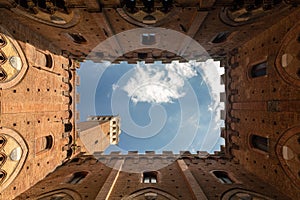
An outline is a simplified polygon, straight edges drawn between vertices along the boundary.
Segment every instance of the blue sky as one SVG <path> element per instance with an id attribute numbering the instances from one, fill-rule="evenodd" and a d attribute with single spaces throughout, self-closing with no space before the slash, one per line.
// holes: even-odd
<path id="1" fill-rule="evenodd" d="M 88 115 L 121 115 L 121 131 L 120 140 L 118 146 L 109 146 L 108 151 L 114 150 L 121 151 L 137 150 L 141 152 L 148 150 L 152 150 L 158 152 L 165 150 L 169 150 L 177 153 L 181 150 L 187 150 L 194 152 L 201 150 L 211 152 L 218 150 L 223 141 L 220 137 L 220 127 L 224 124 L 220 119 L 220 110 L 225 106 L 219 102 L 219 93 L 224 91 L 224 86 L 220 85 L 220 76 L 223 72 L 218 63 L 209 60 L 205 63 L 199 63 L 195 62 L 183 63 L 175 62 L 168 64 L 164 64 L 157 62 L 150 64 L 146 64 L 142 62 L 134 65 L 125 63 L 118 64 L 85 62 L 81 64 L 81 68 L 78 72 L 81 79 L 81 85 L 77 88 L 81 98 L 78 107 L 80 113 L 81 121 L 84 121 Z"/>

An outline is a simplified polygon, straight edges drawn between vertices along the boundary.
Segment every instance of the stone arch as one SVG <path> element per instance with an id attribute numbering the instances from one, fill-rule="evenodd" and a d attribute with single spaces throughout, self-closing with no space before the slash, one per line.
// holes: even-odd
<path id="1" fill-rule="evenodd" d="M 289 6 L 280 2 L 275 4 L 271 7 L 268 7 L 271 5 L 266 4 L 266 3 L 258 5 L 256 4 L 258 3 L 253 3 L 253 5 L 251 5 L 252 9 L 245 9 L 248 5 L 244 4 L 244 1 L 240 1 L 239 5 L 234 4 L 230 7 L 224 7 L 219 14 L 220 18 L 223 23 L 234 27 L 239 26 L 248 25 L 246 24 L 251 24 L 266 17 L 266 16 L 272 12 L 278 12 L 282 11 L 285 7 Z"/>
<path id="2" fill-rule="evenodd" d="M 5 89 L 10 88 L 19 83 L 23 78 L 28 68 L 28 63 L 27 63 L 25 55 L 17 41 L 2 27 L 0 25 L 0 60 L 2 60 L 2 62 L 0 61 L 1 70 L 0 73 L 0 88 Z M 4 48 L 2 49 L 5 45 L 5 50 Z"/>
<path id="3" fill-rule="evenodd" d="M 299 180 L 300 172 L 299 168 L 300 162 L 298 158 L 300 154 L 300 125 L 299 125 L 292 127 L 284 131 L 278 141 L 275 148 L 276 150 L 276 154 L 284 171 L 290 179 L 292 183 L 296 185 L 298 187 L 300 187 L 300 178 Z"/>
<path id="4" fill-rule="evenodd" d="M 66 188 L 62 188 L 64 189 L 61 189 L 50 191 L 46 193 L 40 194 L 37 198 L 37 200 L 48 199 L 55 199 L 55 197 L 62 197 L 60 198 L 65 199 L 80 200 L 82 199 L 81 195 L 76 191 Z"/>
<path id="5" fill-rule="evenodd" d="M 17 176 L 22 169 L 27 157 L 28 151 L 28 147 L 25 141 L 20 134 L 13 130 L 8 128 L 2 127 L 2 128 L 0 132 L 0 137 L 5 139 L 6 141 L 2 147 L 1 145 L 0 152 L 3 157 L 7 157 L 11 158 L 6 160 L 1 164 L 1 168 L 2 174 L 5 174 L 5 176 L 1 181 L 0 185 L 1 187 L 0 192 L 10 185 Z"/>
<path id="6" fill-rule="evenodd" d="M 116 10 L 120 17 L 126 21 L 139 27 L 146 27 L 150 25 L 160 26 L 161 25 L 166 23 L 170 20 L 169 16 L 173 16 L 181 12 L 176 9 L 172 9 L 172 5 L 161 5 L 161 8 L 153 9 L 150 15 L 148 12 L 145 12 L 145 9 L 138 9 L 135 5 L 131 3 L 131 5 L 127 4 L 125 4 L 123 8 L 117 8 Z M 160 12 L 161 9 L 164 9 L 164 12 Z"/>
<path id="7" fill-rule="evenodd" d="M 279 76 L 286 82 L 292 86 L 299 88 L 300 86 L 300 57 L 299 53 L 300 49 L 300 41 L 299 37 L 300 27 L 300 22 L 298 22 L 284 37 L 282 41 L 282 44 L 277 54 L 275 62 L 275 66 Z"/>
<path id="8" fill-rule="evenodd" d="M 264 200 L 269 200 L 274 199 L 269 197 L 268 197 L 262 194 L 260 194 L 256 192 L 243 189 L 238 188 L 234 188 L 229 190 L 228 190 L 223 193 L 221 199 L 222 200 L 239 199 L 254 199 L 252 198 Z"/>
<path id="9" fill-rule="evenodd" d="M 122 200 L 131 200 L 142 196 L 146 197 L 144 196 L 148 194 L 150 195 L 151 194 L 155 195 L 155 194 L 163 199 L 170 200 L 178 200 L 174 196 L 162 190 L 155 188 L 146 188 L 144 189 L 138 190 L 130 194 L 129 196 L 122 198 Z"/>
<path id="10" fill-rule="evenodd" d="M 47 8 L 46 1 L 39 1 L 39 5 L 36 1 L 35 3 L 29 4 L 25 1 L 21 1 L 24 3 L 19 3 L 14 0 L 9 0 L 13 5 L 17 5 L 15 7 L 11 8 L 12 11 L 16 13 L 24 16 L 41 23 L 56 27 L 63 28 L 70 28 L 74 26 L 78 23 L 80 19 L 80 15 L 78 10 L 75 9 L 71 11 L 66 3 L 62 4 L 64 2 L 63 0 L 59 1 L 58 0 L 55 6 L 53 3 L 53 5 Z"/>

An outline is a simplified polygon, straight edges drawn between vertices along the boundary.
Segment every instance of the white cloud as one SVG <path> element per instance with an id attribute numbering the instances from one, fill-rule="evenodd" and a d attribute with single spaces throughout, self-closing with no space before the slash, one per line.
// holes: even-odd
<path id="1" fill-rule="evenodd" d="M 219 62 L 215 62 L 211 59 L 206 62 L 199 62 L 179 63 L 177 62 L 165 65 L 147 65 L 140 63 L 133 71 L 132 75 L 126 80 L 125 85 L 122 89 L 126 92 L 133 102 L 166 103 L 170 103 L 177 99 L 181 98 L 181 111 L 185 111 L 185 114 L 181 112 L 181 117 L 186 120 L 180 126 L 175 139 L 163 148 L 165 149 L 177 149 L 189 147 L 191 141 L 193 143 L 191 147 L 211 152 L 214 151 L 220 142 L 220 128 L 225 123 L 221 120 L 220 111 L 224 109 L 224 103 L 220 102 L 220 93 L 225 91 L 224 85 L 220 85 L 220 77 L 224 72 L 224 68 L 220 68 Z M 190 92 L 184 90 L 185 88 L 186 80 L 199 75 L 201 74 L 203 81 L 198 83 L 201 85 L 205 83 L 209 90 L 211 101 L 207 109 L 211 112 L 212 116 L 210 123 L 208 124 L 199 123 L 199 113 L 194 115 L 188 115 L 196 112 L 196 104 L 189 101 L 187 97 Z M 202 139 L 193 141 L 193 138 Z M 200 136 L 196 136 L 197 133 L 202 135 Z M 182 100 L 186 98 L 186 102 Z"/>
<path id="2" fill-rule="evenodd" d="M 175 100 L 185 96 L 185 93 L 183 89 L 185 84 L 185 80 L 193 77 L 197 75 L 197 71 L 191 67 L 191 63 L 186 63 L 172 62 L 172 63 L 164 65 L 138 63 L 134 69 L 133 74 L 122 89 L 126 92 L 133 102 L 164 103 L 171 103 Z"/>
<path id="3" fill-rule="evenodd" d="M 112 90 L 114 91 L 119 88 L 119 85 L 115 84 L 112 85 Z"/>

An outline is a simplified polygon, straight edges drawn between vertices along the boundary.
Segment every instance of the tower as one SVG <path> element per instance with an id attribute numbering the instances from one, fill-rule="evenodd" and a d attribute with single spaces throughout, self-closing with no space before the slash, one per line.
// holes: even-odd
<path id="1" fill-rule="evenodd" d="M 300 50 L 299 31 L 300 11 L 297 0 L 285 1 L 276 0 L 266 1 L 213 0 L 203 1 L 194 0 L 152 1 L 117 1 L 74 0 L 70 1 L 34 1 L 11 0 L 0 3 L 1 34 L 0 41 L 1 130 L 0 135 L 1 199 L 32 199 L 36 198 L 57 199 L 197 199 L 300 199 L 299 152 L 299 123 L 300 119 L 299 88 L 299 54 Z M 226 102 L 225 126 L 221 134 L 226 143 L 219 153 L 209 154 L 201 151 L 196 154 L 186 152 L 176 155 L 165 151 L 161 155 L 154 152 L 120 154 L 104 155 L 101 152 L 106 145 L 118 142 L 118 126 L 113 126 L 113 116 L 93 116 L 86 122 L 76 125 L 76 70 L 83 59 L 90 59 L 96 62 L 112 57 L 112 62 L 127 61 L 132 64 L 141 61 L 151 63 L 157 60 L 166 63 L 176 60 L 183 62 L 195 57 L 200 61 L 207 59 L 208 55 L 212 58 L 221 62 L 221 66 L 225 68 L 225 75 L 221 77 L 226 87 Z M 188 51 L 188 40 L 172 41 L 177 45 L 175 49 L 159 49 L 156 45 L 166 42 L 158 32 L 151 32 L 151 26 L 175 31 L 191 38 L 201 44 L 208 54 Z M 112 40 L 99 49 L 97 45 L 116 35 L 121 35 L 133 29 L 148 30 L 126 40 Z M 86 142 L 95 149 L 89 150 L 84 145 L 84 136 L 99 134 L 92 129 L 103 131 L 100 135 L 101 141 L 94 139 Z M 159 164 L 166 164 L 160 168 L 151 168 Z"/>
<path id="2" fill-rule="evenodd" d="M 118 116 L 91 116 L 84 122 L 79 122 L 77 126 L 79 136 L 80 140 L 78 140 L 82 143 L 81 147 L 82 146 L 88 154 L 92 154 L 95 152 L 99 152 L 103 151 L 111 144 L 115 145 L 118 144 L 119 138 L 119 134 L 121 133 L 120 124 L 120 117 Z"/>

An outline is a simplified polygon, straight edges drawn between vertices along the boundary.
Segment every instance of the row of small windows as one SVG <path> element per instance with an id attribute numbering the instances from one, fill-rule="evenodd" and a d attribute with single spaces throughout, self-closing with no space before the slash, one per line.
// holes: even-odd
<path id="1" fill-rule="evenodd" d="M 133 13 L 137 12 L 139 10 L 138 7 L 141 7 L 136 5 L 137 3 L 137 1 L 135 0 L 125 0 L 125 5 L 127 9 L 128 12 Z M 154 11 L 155 4 L 157 6 L 154 0 L 143 0 L 142 2 L 144 7 L 143 8 L 144 11 L 148 13 L 150 13 Z M 161 6 L 162 6 L 161 9 L 162 12 L 167 12 L 171 9 L 173 2 L 173 0 L 162 0 L 161 3 L 162 3 Z"/>
<path id="2" fill-rule="evenodd" d="M 0 184 L 4 181 L 7 174 L 4 170 L 0 170 Z"/>
<path id="3" fill-rule="evenodd" d="M 226 184 L 233 184 L 235 181 L 229 176 L 227 172 L 219 170 L 215 170 L 217 171 L 213 171 L 212 173 L 221 183 Z M 148 183 L 154 184 L 158 183 L 158 172 L 154 171 L 148 171 L 143 173 L 142 182 L 143 183 L 150 184 Z M 88 172 L 84 171 L 82 171 L 74 173 L 67 183 L 72 184 L 78 184 L 82 182 L 84 178 L 88 175 Z"/>
<path id="4" fill-rule="evenodd" d="M 64 0 L 34 0 L 30 1 L 26 0 L 15 0 L 15 2 L 21 6 L 26 9 L 30 9 L 34 14 L 37 14 L 38 12 L 37 7 L 48 12 L 52 14 L 57 10 L 62 10 L 68 13 L 68 11 Z"/>
<path id="5" fill-rule="evenodd" d="M 154 45 L 156 42 L 156 38 L 155 33 L 143 33 L 141 36 L 141 43 L 144 45 Z M 211 42 L 215 44 L 217 44 L 225 42 L 231 33 L 228 31 L 224 31 L 219 33 L 213 38 Z M 180 24 L 181 25 L 181 29 L 185 30 L 185 32 L 186 32 L 185 28 Z"/>
<path id="6" fill-rule="evenodd" d="M 215 170 L 217 171 L 213 171 L 212 173 L 221 183 L 226 184 L 233 184 L 234 182 L 232 178 L 231 179 L 227 172 L 223 171 Z M 147 171 L 149 172 L 144 172 L 143 175 L 142 182 L 145 183 L 157 183 L 158 181 L 158 173 L 155 171 Z"/>

